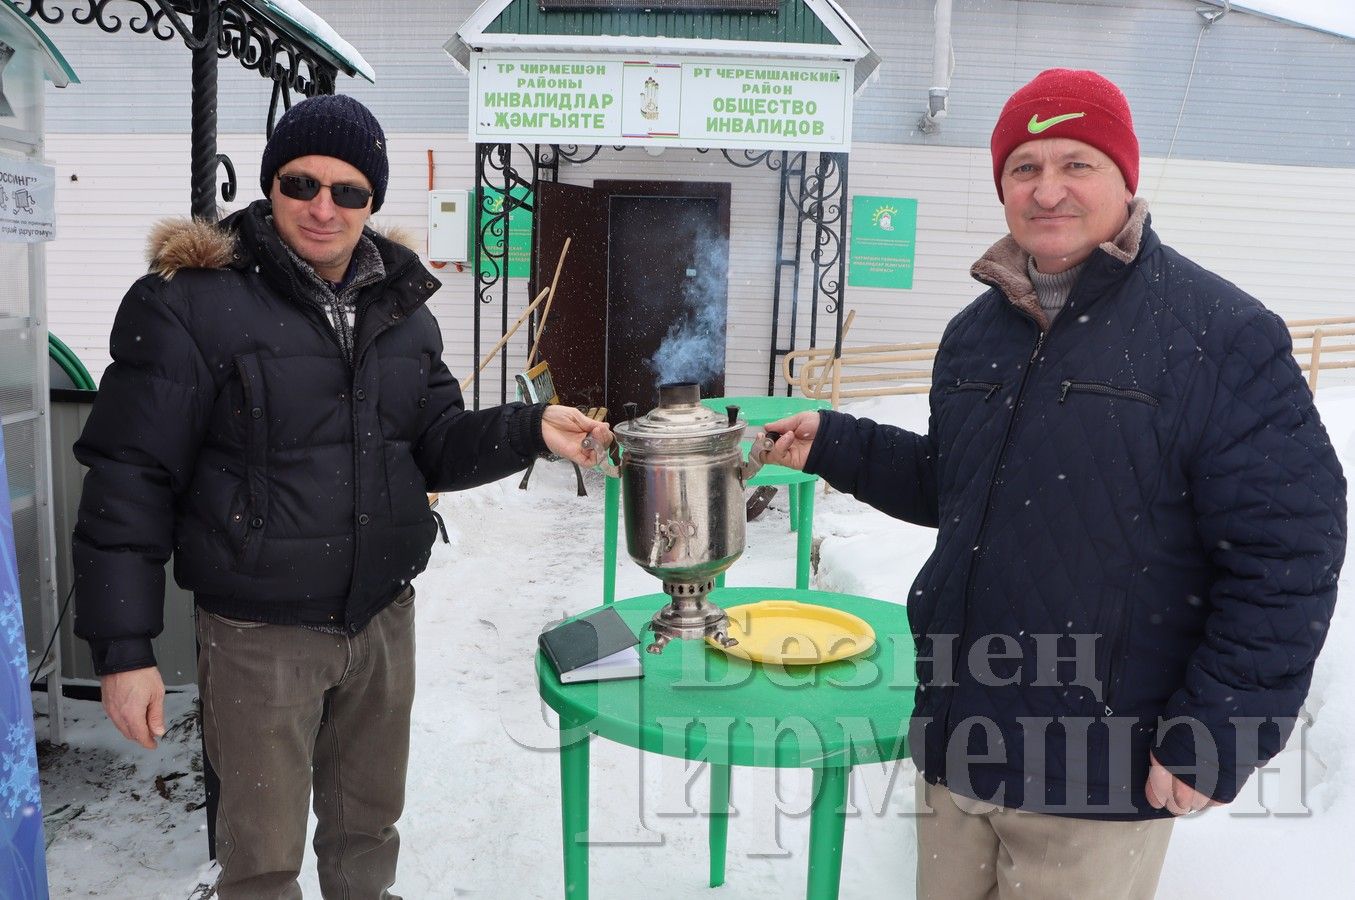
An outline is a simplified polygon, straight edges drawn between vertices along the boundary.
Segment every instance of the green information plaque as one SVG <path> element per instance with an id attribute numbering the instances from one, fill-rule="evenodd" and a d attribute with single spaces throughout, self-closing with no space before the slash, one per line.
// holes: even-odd
<path id="1" fill-rule="evenodd" d="M 508 277 L 529 277 L 531 272 L 532 211 L 524 207 L 516 207 L 508 215 Z M 485 200 L 481 207 L 480 222 L 482 227 L 496 214 L 502 210 L 503 193 L 493 188 L 485 188 Z M 486 252 L 496 254 L 502 253 L 503 239 L 502 233 L 486 235 Z M 482 255 L 480 268 L 482 277 L 491 277 L 499 261 Z M 511 194 L 518 199 L 531 203 L 531 192 L 528 188 L 515 187 Z M 470 237 L 472 245 L 468 259 L 473 259 L 473 246 L 477 236 L 474 232 Z"/>
<path id="2" fill-rule="evenodd" d="M 857 195 L 852 200 L 848 281 L 850 286 L 902 289 L 911 289 L 913 284 L 917 212 L 917 199 Z"/>

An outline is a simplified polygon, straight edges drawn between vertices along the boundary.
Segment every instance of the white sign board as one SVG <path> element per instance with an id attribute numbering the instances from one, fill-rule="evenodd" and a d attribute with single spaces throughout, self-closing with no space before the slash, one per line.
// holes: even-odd
<path id="1" fill-rule="evenodd" d="M 786 62 L 751 59 L 699 58 L 644 60 L 597 56 L 474 54 L 471 70 L 470 141 L 805 150 L 848 153 L 851 144 L 853 69 L 849 62 Z"/>
<path id="2" fill-rule="evenodd" d="M 55 236 L 55 171 L 52 167 L 0 156 L 0 242 L 31 243 L 53 240 Z"/>

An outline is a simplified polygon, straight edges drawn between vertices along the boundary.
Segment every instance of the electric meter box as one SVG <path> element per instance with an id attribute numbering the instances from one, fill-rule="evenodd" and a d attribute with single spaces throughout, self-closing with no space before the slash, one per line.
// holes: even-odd
<path id="1" fill-rule="evenodd" d="M 466 262 L 469 241 L 469 226 L 470 196 L 467 190 L 434 190 L 429 192 L 428 253 L 430 261 L 447 262 Z"/>

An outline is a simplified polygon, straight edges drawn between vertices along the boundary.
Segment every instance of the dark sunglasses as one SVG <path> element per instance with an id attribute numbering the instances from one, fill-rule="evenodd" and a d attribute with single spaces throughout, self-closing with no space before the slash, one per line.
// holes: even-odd
<path id="1" fill-rule="evenodd" d="M 301 175 L 278 175 L 281 193 L 288 198 L 303 201 L 309 201 L 316 197 L 322 187 L 328 188 L 332 199 L 336 206 L 349 209 L 364 209 L 372 196 L 372 191 L 351 184 L 341 184 L 325 185 L 312 177 Z"/>

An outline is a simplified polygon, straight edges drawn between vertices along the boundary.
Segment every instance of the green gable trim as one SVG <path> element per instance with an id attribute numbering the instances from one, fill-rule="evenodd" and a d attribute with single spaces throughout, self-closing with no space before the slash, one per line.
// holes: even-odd
<path id="1" fill-rule="evenodd" d="M 553 35 L 591 37 L 613 36 L 650 37 L 777 43 L 838 45 L 839 41 L 803 0 L 781 0 L 779 14 L 649 11 L 577 11 L 542 13 L 535 0 L 513 0 L 483 31 L 488 34 Z"/>
<path id="2" fill-rule="evenodd" d="M 46 77 L 60 88 L 70 83 L 79 84 L 80 80 L 64 56 L 43 30 L 17 7 L 11 0 L 0 0 L 0 17 L 12 17 L 15 22 L 23 24 L 13 27 L 27 30 L 36 47 L 42 55 L 44 60 L 43 70 Z"/>

